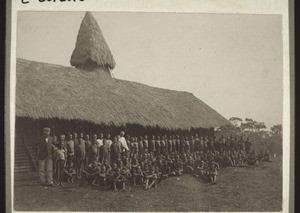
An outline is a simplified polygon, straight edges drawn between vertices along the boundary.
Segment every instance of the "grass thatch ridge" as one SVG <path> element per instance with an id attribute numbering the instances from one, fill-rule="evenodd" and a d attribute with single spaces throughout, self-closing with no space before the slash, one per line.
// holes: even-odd
<path id="1" fill-rule="evenodd" d="M 113 125 L 120 126 L 126 124 L 139 124 L 145 126 L 159 127 L 169 129 L 176 129 L 205 128 L 230 124 L 227 120 L 214 110 L 190 93 L 158 88 L 149 86 L 139 83 L 117 79 L 109 78 L 102 72 L 86 72 L 70 67 L 59 66 L 50 64 L 30 61 L 22 59 L 17 59 L 16 113 L 16 116 L 23 117 L 30 117 L 35 119 L 42 118 L 78 119 L 93 122 L 99 124 Z"/>
<path id="2" fill-rule="evenodd" d="M 77 68 L 81 68 L 87 66 L 90 64 L 94 64 L 99 67 L 105 67 L 111 69 L 115 68 L 115 62 L 110 50 L 105 40 L 98 24 L 91 12 L 86 12 L 85 16 L 82 21 L 77 37 L 76 45 L 71 57 L 70 63 Z"/>

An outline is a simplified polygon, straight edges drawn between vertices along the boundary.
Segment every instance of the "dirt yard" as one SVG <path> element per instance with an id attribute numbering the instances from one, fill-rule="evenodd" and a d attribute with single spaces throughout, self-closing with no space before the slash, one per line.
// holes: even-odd
<path id="1" fill-rule="evenodd" d="M 212 185 L 189 175 L 185 175 L 179 178 L 173 177 L 163 181 L 159 184 L 157 188 L 146 190 L 129 186 L 125 192 L 119 191 L 115 192 L 106 190 L 99 188 L 90 188 L 86 186 L 81 187 L 77 184 L 67 185 L 63 187 L 46 188 L 38 185 L 36 175 L 19 177 L 15 182 L 14 199 L 14 204 L 15 210 L 22 211 L 280 211 L 282 208 L 282 175 L 281 158 L 279 156 L 270 163 L 262 163 L 257 167 L 231 168 L 220 169 L 216 185 Z"/>

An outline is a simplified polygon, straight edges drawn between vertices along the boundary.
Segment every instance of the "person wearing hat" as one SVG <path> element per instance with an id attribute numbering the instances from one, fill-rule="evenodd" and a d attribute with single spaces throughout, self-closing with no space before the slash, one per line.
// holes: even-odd
<path id="1" fill-rule="evenodd" d="M 57 149 L 53 143 L 53 138 L 49 136 L 50 134 L 50 128 L 46 127 L 43 130 L 43 135 L 36 140 L 36 153 L 38 164 L 38 172 L 41 183 L 41 184 L 45 186 L 45 185 L 54 186 L 53 181 L 53 163 L 54 151 Z"/>

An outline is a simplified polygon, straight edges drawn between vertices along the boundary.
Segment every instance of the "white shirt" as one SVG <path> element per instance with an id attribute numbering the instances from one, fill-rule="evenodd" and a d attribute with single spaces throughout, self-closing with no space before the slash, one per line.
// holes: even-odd
<path id="1" fill-rule="evenodd" d="M 119 141 L 120 141 L 123 147 L 127 150 L 129 150 L 128 146 L 127 145 L 126 139 L 124 137 L 120 137 Z"/>
<path id="2" fill-rule="evenodd" d="M 112 141 L 109 139 L 104 140 L 105 142 L 108 146 L 109 148 L 112 144 Z"/>
<path id="3" fill-rule="evenodd" d="M 102 146 L 103 144 L 103 139 L 97 139 L 96 142 L 98 143 L 98 147 Z"/>

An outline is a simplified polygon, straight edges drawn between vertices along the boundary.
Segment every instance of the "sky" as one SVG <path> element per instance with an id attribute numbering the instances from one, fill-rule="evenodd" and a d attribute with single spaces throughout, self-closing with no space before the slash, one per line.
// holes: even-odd
<path id="1" fill-rule="evenodd" d="M 282 124 L 283 92 L 283 59 L 281 26 L 281 15 L 249 15 L 227 14 L 175 13 L 101 12 L 93 12 L 116 62 L 116 68 L 112 71 L 113 77 L 138 82 L 157 87 L 190 92 L 228 119 L 232 117 L 251 118 L 257 121 L 266 123 L 267 127 L 277 124 Z M 85 12 L 19 12 L 17 30 L 17 57 L 42 62 L 70 66 L 70 58 L 75 46 L 78 31 Z"/>

